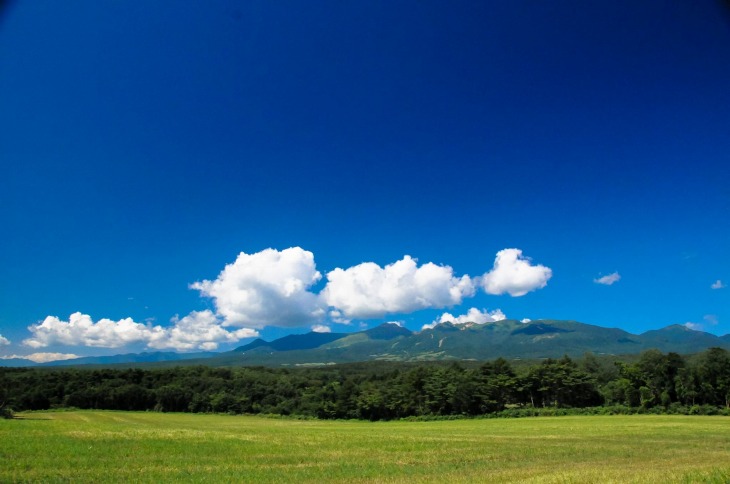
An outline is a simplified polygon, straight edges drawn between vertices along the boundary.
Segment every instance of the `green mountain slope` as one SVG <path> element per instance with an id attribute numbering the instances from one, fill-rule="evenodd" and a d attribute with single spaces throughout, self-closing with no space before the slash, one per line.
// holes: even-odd
<path id="1" fill-rule="evenodd" d="M 393 332 L 394 328 L 375 328 L 379 331 L 351 333 L 315 348 L 290 351 L 273 351 L 270 345 L 244 352 L 236 359 L 223 356 L 229 364 L 299 365 L 337 363 L 372 360 L 411 361 L 456 359 L 486 360 L 499 357 L 516 358 L 538 358 L 559 357 L 565 354 L 579 356 L 586 352 L 610 355 L 635 354 L 650 348 L 657 348 L 664 352 L 695 353 L 714 346 L 730 348 L 730 340 L 709 334 L 691 330 L 683 326 L 674 326 L 637 335 L 615 328 L 606 328 L 573 321 L 541 320 L 523 323 L 513 319 L 480 325 L 444 323 L 417 333 L 402 329 L 387 339 L 377 339 L 372 336 L 385 329 Z"/>
<path id="2" fill-rule="evenodd" d="M 149 353 L 94 358 L 90 357 L 51 363 L 43 366 L 96 364 L 101 365 L 119 364 L 164 366 L 197 364 L 217 366 L 265 365 L 270 366 L 303 366 L 368 361 L 487 360 L 499 357 L 514 359 L 538 359 L 565 355 L 579 356 L 587 352 L 603 355 L 634 355 L 651 348 L 685 354 L 700 352 L 711 347 L 730 348 L 730 334 L 722 337 L 676 325 L 635 335 L 616 328 L 607 328 L 573 321 L 541 320 L 523 323 L 513 319 L 484 324 L 458 324 L 446 323 L 415 333 L 394 323 L 387 323 L 369 330 L 351 333 L 310 333 L 299 335 L 291 335 L 269 342 L 258 339 L 233 351 L 222 353 L 179 354 L 171 353 Z M 0 360 L 0 366 L 37 366 L 32 364 L 24 365 L 24 361 Z"/>

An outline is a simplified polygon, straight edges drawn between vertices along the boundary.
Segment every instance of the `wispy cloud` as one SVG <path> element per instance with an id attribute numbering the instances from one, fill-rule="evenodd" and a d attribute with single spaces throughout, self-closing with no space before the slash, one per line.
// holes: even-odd
<path id="1" fill-rule="evenodd" d="M 716 326 L 719 322 L 718 316 L 713 314 L 708 314 L 703 317 L 703 321 L 704 320 L 706 324 L 708 324 L 712 326 Z"/>
<path id="2" fill-rule="evenodd" d="M 620 280 L 622 278 L 618 272 L 615 272 L 595 279 L 594 280 L 595 283 L 605 285 L 612 285 Z"/>
<path id="3" fill-rule="evenodd" d="M 0 346 L 9 345 L 11 341 L 1 335 L 0 336 Z"/>
<path id="4" fill-rule="evenodd" d="M 712 314 L 708 314 L 703 317 L 703 322 L 699 323 L 693 322 L 687 322 L 683 325 L 690 329 L 697 331 L 705 331 L 708 326 L 717 326 L 719 322 L 717 315 Z"/>
<path id="5" fill-rule="evenodd" d="M 726 285 L 719 279 L 712 284 L 710 285 L 711 289 L 722 289 L 726 287 Z"/>

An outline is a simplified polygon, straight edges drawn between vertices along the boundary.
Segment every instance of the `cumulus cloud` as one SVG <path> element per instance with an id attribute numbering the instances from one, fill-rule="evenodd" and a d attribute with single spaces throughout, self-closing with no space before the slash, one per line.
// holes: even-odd
<path id="1" fill-rule="evenodd" d="M 552 270 L 548 267 L 541 265 L 532 265 L 531 259 L 523 256 L 521 249 L 509 248 L 498 252 L 495 259 L 493 269 L 481 278 L 481 284 L 486 293 L 494 295 L 509 294 L 514 297 L 522 296 L 532 291 L 545 287 L 548 281 L 552 276 Z"/>
<path id="2" fill-rule="evenodd" d="M 11 341 L 1 335 L 0 336 L 0 346 L 9 345 Z"/>
<path id="3" fill-rule="evenodd" d="M 444 313 L 438 318 L 431 323 L 423 325 L 422 330 L 431 329 L 442 323 L 449 322 L 455 324 L 461 324 L 470 323 L 483 324 L 500 321 L 506 319 L 506 315 L 499 309 L 493 311 L 481 310 L 471 307 L 466 314 L 455 316 L 449 313 Z"/>
<path id="4" fill-rule="evenodd" d="M 248 328 L 243 328 L 233 331 L 228 331 L 221 326 L 220 322 L 210 310 L 198 312 L 194 311 L 181 319 L 177 317 L 172 319 L 173 324 L 172 328 L 164 328 L 164 332 L 155 334 L 155 338 L 148 342 L 147 347 L 158 349 L 168 349 L 187 350 L 200 349 L 209 351 L 217 349 L 220 342 L 236 342 L 242 339 L 258 336 L 258 331 Z"/>
<path id="5" fill-rule="evenodd" d="M 320 333 L 328 333 L 332 332 L 330 327 L 326 325 L 322 325 L 318 324 L 319 325 L 313 325 L 311 329 L 312 329 L 313 332 Z"/>
<path id="6" fill-rule="evenodd" d="M 254 328 L 262 328 L 266 326 L 292 327 L 301 326 L 320 320 L 326 312 L 318 296 L 307 289 L 320 280 L 321 275 L 316 269 L 313 254 L 298 247 L 281 250 L 268 249 L 252 254 L 241 252 L 233 263 L 227 265 L 214 281 L 205 280 L 191 284 L 191 288 L 199 290 L 201 294 L 214 299 L 217 314 L 223 318 L 226 325 L 244 326 Z"/>
<path id="7" fill-rule="evenodd" d="M 505 249 L 497 253 L 493 269 L 482 277 L 456 276 L 451 266 L 428 263 L 419 265 L 417 260 L 407 255 L 400 260 L 382 267 L 374 262 L 366 262 L 344 269 L 338 267 L 327 274 L 326 285 L 318 295 L 311 288 L 323 278 L 316 268 L 313 254 L 298 246 L 282 250 L 268 249 L 250 254 L 242 252 L 213 279 L 195 282 L 189 286 L 212 300 L 216 310 L 194 311 L 182 318 L 175 316 L 167 327 L 136 322 L 131 317 L 119 320 L 103 319 L 94 322 L 89 315 L 76 312 L 65 321 L 55 316 L 48 316 L 41 322 L 28 327 L 31 336 L 22 341 L 29 348 L 43 348 L 56 345 L 116 348 L 137 344 L 156 349 L 213 350 L 220 345 L 259 335 L 256 330 L 267 326 L 290 327 L 310 326 L 313 331 L 330 332 L 329 323 L 350 323 L 353 318 L 368 319 L 426 309 L 445 308 L 460 304 L 465 298 L 473 296 L 479 284 L 487 293 L 519 296 L 545 286 L 552 274 L 551 268 L 534 264 L 517 249 Z M 498 319 L 501 312 L 482 312 L 472 308 L 468 314 L 451 319 L 466 317 L 480 323 Z M 0 335 L 0 346 L 10 342 Z"/>
<path id="8" fill-rule="evenodd" d="M 524 319 L 520 320 L 521 323 L 526 324 L 531 322 L 531 319 L 527 318 L 522 318 Z"/>
<path id="9" fill-rule="evenodd" d="M 68 321 L 64 321 L 54 316 L 49 316 L 41 323 L 27 327 L 33 336 L 23 341 L 24 345 L 33 348 L 39 348 L 55 345 L 116 348 L 141 342 L 150 348 L 160 349 L 167 348 L 181 350 L 201 349 L 206 350 L 216 349 L 220 342 L 235 342 L 241 339 L 258 335 L 257 331 L 246 328 L 235 331 L 228 331 L 223 328 L 213 313 L 207 310 L 200 312 L 193 312 L 181 319 L 174 318 L 172 327 L 155 326 L 135 322 L 130 318 L 115 321 L 108 319 L 102 319 L 96 322 L 88 315 L 77 312 L 71 315 Z"/>
<path id="10" fill-rule="evenodd" d="M 33 336 L 23 341 L 24 345 L 33 348 L 39 348 L 57 344 L 71 346 L 82 346 L 115 348 L 134 343 L 149 341 L 155 337 L 155 333 L 162 333 L 162 327 L 152 327 L 139 323 L 134 322 L 130 317 L 117 321 L 102 319 L 95 323 L 89 315 L 76 312 L 69 317 L 69 321 L 63 321 L 54 316 L 47 316 L 42 323 L 27 327 Z"/>
<path id="11" fill-rule="evenodd" d="M 718 278 L 711 286 L 710 285 L 711 289 L 722 289 L 726 287 L 726 285 L 719 279 Z"/>
<path id="12" fill-rule="evenodd" d="M 384 267 L 372 262 L 367 262 L 345 269 L 337 268 L 327 274 L 328 283 L 320 295 L 326 304 L 335 308 L 347 318 L 373 318 L 394 313 L 407 313 L 426 308 L 443 308 L 461 303 L 462 298 L 474 295 L 474 284 L 469 276 L 455 277 L 451 267 L 428 263 L 418 266 L 416 260 L 407 255 L 402 259 Z"/>
<path id="13" fill-rule="evenodd" d="M 14 359 L 16 358 L 29 360 L 33 361 L 37 363 L 43 363 L 52 361 L 67 360 L 72 359 L 79 358 L 79 356 L 74 354 L 54 353 L 46 353 L 40 352 L 27 355 L 18 355 L 0 356 L 0 359 Z"/>
<path id="14" fill-rule="evenodd" d="M 615 272 L 610 274 L 594 279 L 594 283 L 605 285 L 611 285 L 619 281 L 622 278 L 618 272 Z"/>

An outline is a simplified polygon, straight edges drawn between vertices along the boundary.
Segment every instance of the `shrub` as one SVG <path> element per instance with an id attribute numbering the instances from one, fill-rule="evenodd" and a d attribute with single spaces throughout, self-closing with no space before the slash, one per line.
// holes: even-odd
<path id="1" fill-rule="evenodd" d="M 6 406 L 3 406 L 0 410 L 0 418 L 6 419 L 10 419 L 14 418 L 14 413 L 12 409 Z"/>

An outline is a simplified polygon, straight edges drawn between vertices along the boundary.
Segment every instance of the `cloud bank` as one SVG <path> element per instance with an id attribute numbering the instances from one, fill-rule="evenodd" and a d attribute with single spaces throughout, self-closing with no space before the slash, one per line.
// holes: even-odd
<path id="1" fill-rule="evenodd" d="M 27 327 L 33 336 L 24 340 L 23 345 L 33 348 L 41 348 L 55 345 L 117 348 L 132 344 L 142 343 L 149 348 L 162 349 L 190 350 L 194 349 L 211 350 L 216 349 L 221 342 L 235 342 L 241 339 L 259 335 L 255 330 L 245 329 L 231 332 L 222 327 L 211 311 L 193 312 L 181 319 L 174 318 L 172 327 L 154 326 L 135 322 L 130 318 L 115 321 L 108 319 L 102 319 L 96 322 L 88 315 L 77 312 L 70 315 L 69 320 L 64 321 L 54 316 L 47 316 L 43 322 Z"/>
<path id="2" fill-rule="evenodd" d="M 618 272 L 614 272 L 614 273 L 594 279 L 595 283 L 603 285 L 612 285 L 620 280 L 622 278 Z"/>
<path id="3" fill-rule="evenodd" d="M 532 291 L 545 287 L 552 276 L 552 270 L 548 267 L 541 265 L 533 265 L 530 259 L 523 256 L 521 249 L 509 248 L 498 252 L 495 259 L 493 269 L 482 277 L 482 286 L 486 293 L 494 295 L 508 294 L 514 297 L 522 296 Z"/>

